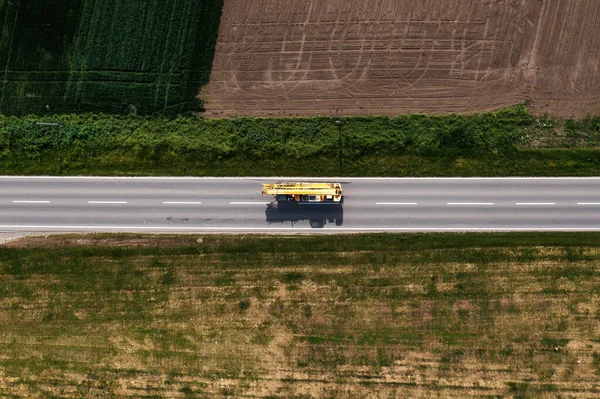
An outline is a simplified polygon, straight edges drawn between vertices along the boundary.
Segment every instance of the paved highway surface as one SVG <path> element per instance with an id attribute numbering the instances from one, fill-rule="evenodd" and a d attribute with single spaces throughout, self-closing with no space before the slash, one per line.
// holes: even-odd
<path id="1" fill-rule="evenodd" d="M 79 177 L 0 177 L 0 231 L 27 231 L 68 232 L 72 231 L 189 232 L 282 232 L 437 231 L 518 231 L 531 230 L 600 231 L 600 178 L 468 178 L 464 179 L 342 178 L 315 179 L 281 178 L 101 178 Z M 345 202 L 342 210 L 335 206 L 315 208 L 308 204 L 285 210 L 269 208 L 270 197 L 261 197 L 261 183 L 285 181 L 341 181 L 344 190 Z"/>

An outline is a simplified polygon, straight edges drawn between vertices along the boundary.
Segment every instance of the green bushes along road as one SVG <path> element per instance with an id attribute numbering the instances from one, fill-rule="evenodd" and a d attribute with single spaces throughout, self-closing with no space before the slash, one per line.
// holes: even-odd
<path id="1" fill-rule="evenodd" d="M 394 117 L 318 118 L 245 118 L 209 120 L 191 116 L 175 118 L 93 114 L 63 115 L 52 117 L 14 117 L 0 116 L 0 170 L 1 174 L 178 175 L 217 175 L 377 176 L 514 176 L 600 175 L 600 153 L 596 148 L 600 139 L 600 118 L 562 122 L 532 118 L 524 106 L 516 106 L 495 112 L 465 116 L 451 114 L 442 116 L 410 115 Z"/>

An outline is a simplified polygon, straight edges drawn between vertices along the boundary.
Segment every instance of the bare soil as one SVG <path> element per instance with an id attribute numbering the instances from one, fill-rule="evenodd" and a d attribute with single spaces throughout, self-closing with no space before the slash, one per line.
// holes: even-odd
<path id="1" fill-rule="evenodd" d="M 600 4 L 597 0 L 426 0 L 418 2 L 403 0 L 226 0 L 223 13 L 210 83 L 199 95 L 206 101 L 207 117 L 243 115 L 263 116 L 362 115 L 413 113 L 477 112 L 528 101 L 534 114 L 576 117 L 600 113 L 600 79 L 598 75 L 600 60 Z"/>

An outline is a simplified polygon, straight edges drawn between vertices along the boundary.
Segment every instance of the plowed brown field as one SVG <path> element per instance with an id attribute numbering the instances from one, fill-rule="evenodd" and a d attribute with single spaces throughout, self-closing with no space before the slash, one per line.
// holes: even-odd
<path id="1" fill-rule="evenodd" d="M 577 116 L 600 113 L 600 1 L 592 0 L 386 0 L 225 0 L 222 20 L 210 84 L 200 95 L 206 99 L 207 115 L 364 115 L 420 112 L 433 113 L 483 111 L 529 100 L 534 113 L 561 116 Z"/>

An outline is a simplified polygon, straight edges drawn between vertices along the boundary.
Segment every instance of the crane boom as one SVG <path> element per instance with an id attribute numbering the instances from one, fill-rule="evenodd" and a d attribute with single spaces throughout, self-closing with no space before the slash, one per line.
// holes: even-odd
<path id="1" fill-rule="evenodd" d="M 290 182 L 281 182 L 272 184 L 263 184 L 262 189 L 262 195 L 274 195 L 277 201 L 281 201 L 303 203 L 325 203 L 329 202 L 338 203 L 342 202 L 342 188 L 340 183 L 330 183 Z"/>

